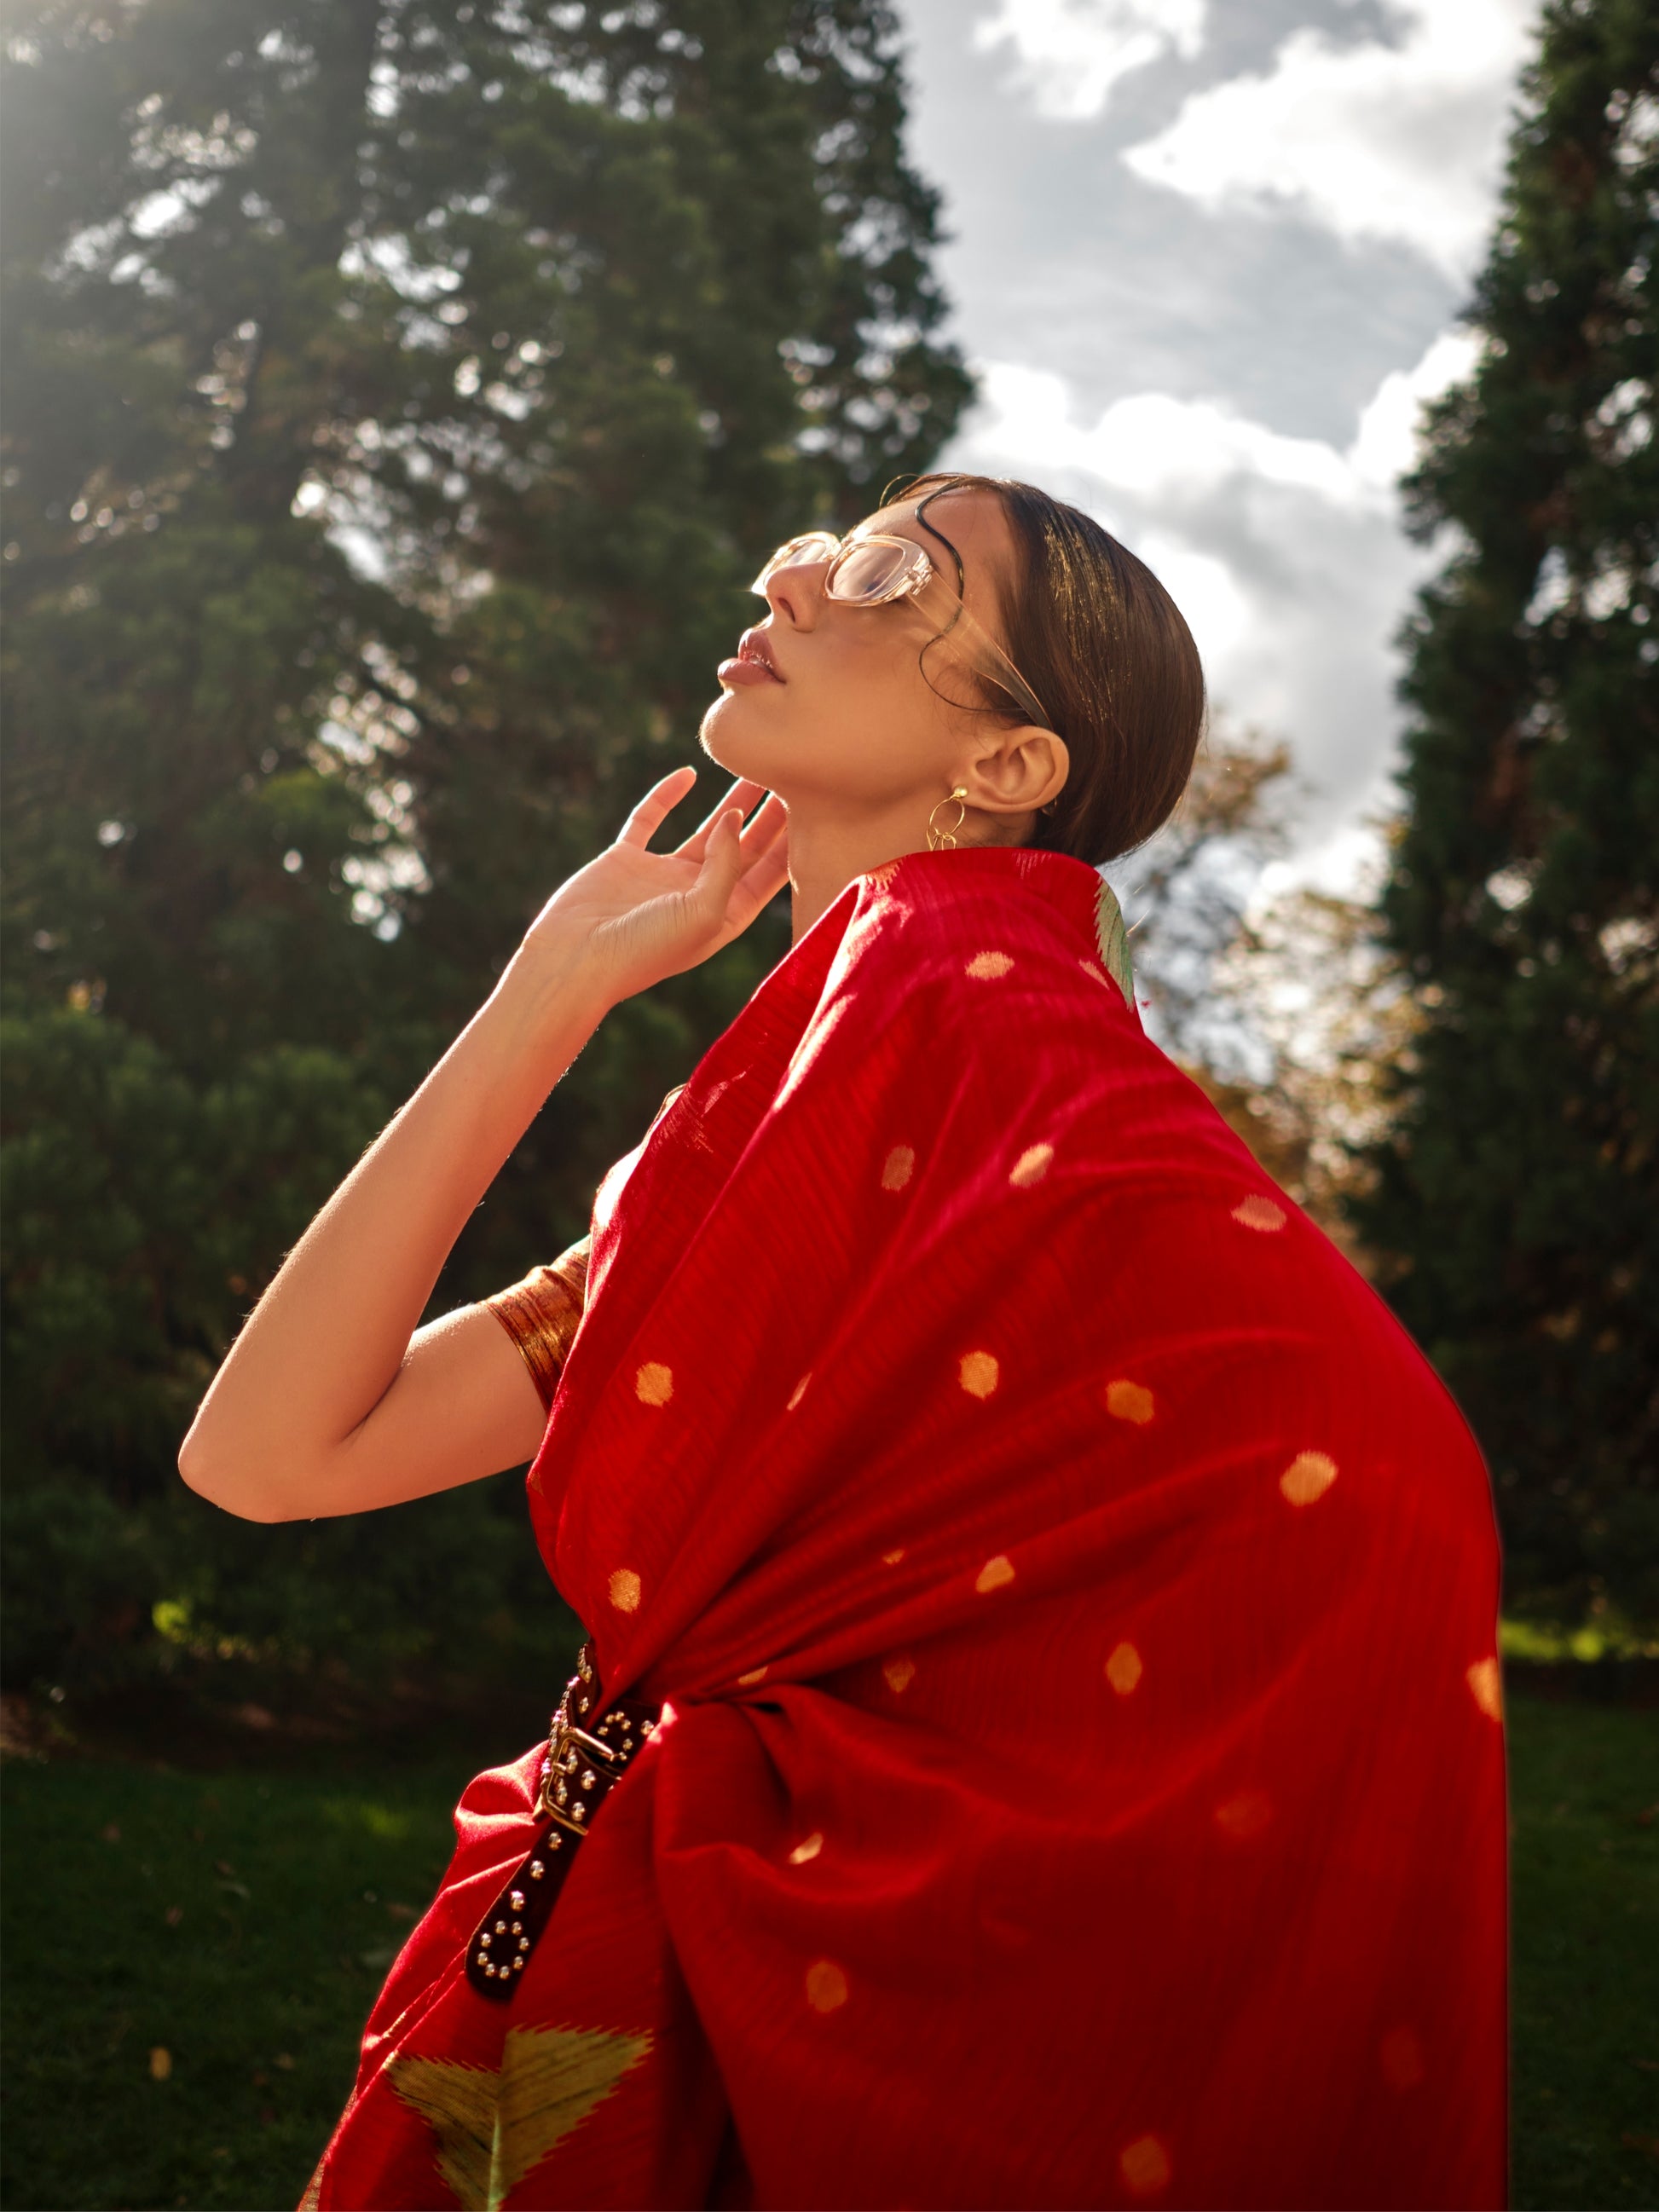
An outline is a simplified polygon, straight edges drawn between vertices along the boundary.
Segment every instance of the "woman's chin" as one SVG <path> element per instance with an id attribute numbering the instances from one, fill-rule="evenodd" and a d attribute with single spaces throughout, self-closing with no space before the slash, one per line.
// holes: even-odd
<path id="1" fill-rule="evenodd" d="M 710 759 L 733 775 L 750 778 L 770 787 L 769 755 L 776 750 L 767 745 L 759 717 L 746 712 L 744 695 L 723 691 L 706 709 L 699 728 L 699 741 Z"/>

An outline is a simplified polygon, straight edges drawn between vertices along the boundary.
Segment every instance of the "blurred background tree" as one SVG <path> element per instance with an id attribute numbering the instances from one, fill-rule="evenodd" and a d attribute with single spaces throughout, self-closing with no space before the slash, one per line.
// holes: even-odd
<path id="1" fill-rule="evenodd" d="M 1470 317 L 1484 343 L 1477 370 L 1431 412 L 1423 461 L 1407 484 L 1417 532 L 1448 553 L 1407 630 L 1406 812 L 1383 900 L 1387 944 L 1404 964 L 1421 1020 L 1412 1051 L 1395 1069 L 1391 1129 L 1371 1151 L 1376 1186 L 1355 1217 L 1384 1263 L 1389 1297 L 1467 1407 L 1492 1461 L 1504 1535 L 1510 1601 L 1561 1617 L 1603 1609 L 1659 1617 L 1659 446 L 1653 434 L 1659 334 L 1659 19 L 1649 0 L 1552 0 L 1512 147 L 1504 211 Z"/>
<path id="2" fill-rule="evenodd" d="M 1382 1287 L 1464 1406 L 1492 1463 L 1505 1549 L 1508 1608 L 1542 1622 L 1652 1632 L 1659 1619 L 1659 16 L 1641 0 L 1557 0 L 1544 11 L 1538 58 L 1523 83 L 1499 226 L 1467 319 L 1482 343 L 1474 373 L 1428 411 L 1419 465 L 1405 483 L 1411 526 L 1443 559 L 1405 631 L 1407 731 L 1401 815 L 1384 826 L 1388 871 L 1375 902 L 1300 891 L 1261 899 L 1261 866 L 1284 846 L 1291 799 L 1284 749 L 1219 720 L 1171 827 L 1118 869 L 1153 1028 L 1271 1171 Z"/>
<path id="3" fill-rule="evenodd" d="M 1264 1167 L 1364 1273 L 1374 1274 L 1376 1261 L 1355 1231 L 1355 1203 L 1376 1182 L 1367 1152 L 1392 1125 L 1394 1080 L 1421 1018 L 1397 957 L 1379 939 L 1379 917 L 1360 886 L 1346 896 L 1300 886 L 1263 893 L 1263 869 L 1289 848 L 1298 796 L 1287 745 L 1216 711 L 1176 815 L 1151 842 L 1109 870 L 1129 919 L 1139 998 L 1152 1034 L 1200 1087 Z"/>
<path id="4" fill-rule="evenodd" d="M 247 1309 L 314 1208 L 483 996 L 544 897 L 611 836 L 643 786 L 685 757 L 760 554 L 806 524 L 848 519 L 938 451 L 969 393 L 931 269 L 937 204 L 902 156 L 905 95 L 890 10 L 877 0 L 645 0 L 612 9 L 499 0 L 114 0 L 10 9 L 4 145 L 5 811 L 7 1649 L 11 1679 L 105 1682 L 187 1649 L 356 1673 L 442 1655 L 466 1667 L 486 1621 L 507 1639 L 542 1583 L 510 1480 L 356 1522 L 249 1530 L 183 1493 L 173 1462 L 192 1407 Z M 787 945 L 777 912 L 713 963 L 620 1008 L 557 1091 L 458 1249 L 434 1308 L 499 1285 L 581 1232 L 595 1183 Z"/>

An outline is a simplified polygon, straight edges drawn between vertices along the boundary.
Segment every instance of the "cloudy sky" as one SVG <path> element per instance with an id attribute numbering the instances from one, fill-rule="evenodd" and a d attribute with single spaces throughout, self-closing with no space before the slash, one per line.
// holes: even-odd
<path id="1" fill-rule="evenodd" d="M 1218 705 L 1291 742 L 1304 789 L 1297 874 L 1346 888 L 1367 848 L 1363 821 L 1385 804 L 1399 721 L 1392 638 L 1426 559 L 1401 535 L 1392 480 L 1408 459 L 1417 404 L 1462 370 L 1470 345 L 1456 323 L 1492 223 L 1516 78 L 1530 47 L 1533 0 L 898 0 L 911 46 L 914 158 L 943 191 L 952 240 L 943 258 L 959 337 L 982 379 L 984 399 L 947 455 L 954 464 L 1029 477 L 1094 513 L 1159 571 L 1194 627 Z"/>

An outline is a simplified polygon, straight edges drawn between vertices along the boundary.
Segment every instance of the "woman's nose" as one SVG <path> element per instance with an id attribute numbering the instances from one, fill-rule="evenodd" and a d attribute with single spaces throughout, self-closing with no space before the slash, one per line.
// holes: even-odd
<path id="1" fill-rule="evenodd" d="M 823 580 L 828 563 L 823 560 L 794 562 L 781 565 L 768 579 L 765 595 L 776 617 L 796 629 L 811 630 L 815 625 L 823 601 Z"/>

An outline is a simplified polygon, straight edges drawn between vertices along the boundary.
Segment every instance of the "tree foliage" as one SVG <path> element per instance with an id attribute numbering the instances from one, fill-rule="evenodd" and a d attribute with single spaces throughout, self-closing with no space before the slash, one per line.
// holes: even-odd
<path id="1" fill-rule="evenodd" d="M 1364 899 L 1291 886 L 1263 896 L 1263 867 L 1289 844 L 1296 799 L 1288 747 L 1259 732 L 1212 722 L 1176 815 L 1145 848 L 1113 869 L 1131 925 L 1138 993 L 1152 1035 L 1198 1084 L 1265 1169 L 1364 1273 L 1373 1273 L 1373 1257 L 1354 1233 L 1352 1202 L 1375 1179 L 1363 1156 L 1391 1122 L 1390 1073 L 1410 1052 L 1418 1019 L 1397 960 L 1378 943 L 1378 916 Z"/>
<path id="2" fill-rule="evenodd" d="M 9 1424 L 17 1482 L 140 1518 L 158 1602 L 189 1583 L 240 1632 L 267 1535 L 230 1535 L 173 1495 L 173 1455 L 191 1403 L 307 1216 L 480 999 L 552 886 L 610 837 L 643 785 L 685 757 L 760 554 L 793 529 L 857 514 L 949 434 L 969 386 L 938 328 L 934 197 L 903 159 L 904 89 L 890 9 L 875 0 L 44 0 L 11 10 L 4 169 L 5 759 Z M 714 963 L 620 1010 L 557 1091 L 460 1246 L 439 1303 L 507 1280 L 580 1231 L 594 1183 L 787 944 L 775 915 Z M 313 1536 L 336 1632 L 349 1640 L 357 1535 Z M 36 1583 L 66 1558 L 64 1509 L 34 1500 L 18 1571 Z M 26 1668 L 60 1664 L 72 1606 L 29 1628 Z M 383 1522 L 379 1545 L 414 1544 L 416 1524 L 476 1509 L 459 1501 Z"/>
<path id="3" fill-rule="evenodd" d="M 1388 938 L 1409 973 L 1423 1022 L 1397 1085 L 1398 1125 L 1374 1152 L 1376 1187 L 1358 1216 L 1365 1236 L 1393 1259 L 1392 1298 L 1468 1407 L 1494 1468 L 1512 1595 L 1540 1606 L 1659 1611 L 1659 445 L 1653 435 L 1659 316 L 1659 20 L 1647 0 L 1551 0 L 1512 147 L 1504 215 L 1470 318 L 1484 343 L 1477 369 L 1431 411 L 1424 459 L 1407 486 L 1418 532 L 1451 548 L 1408 629 L 1407 815 L 1383 903 Z"/>

